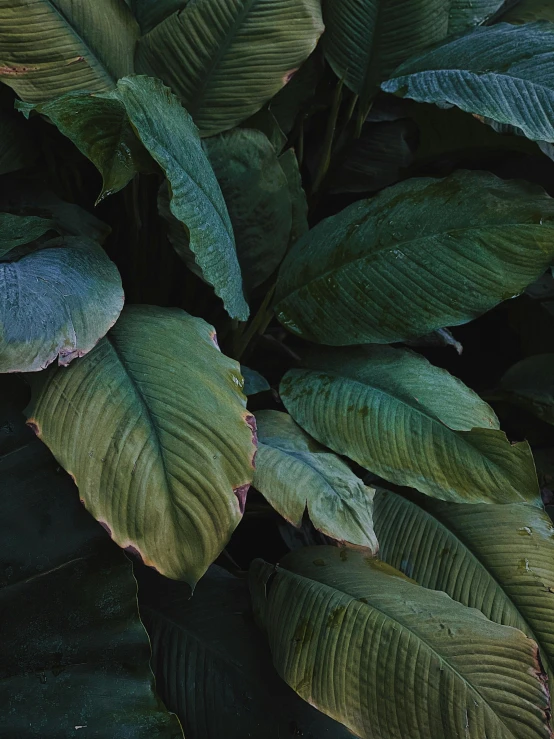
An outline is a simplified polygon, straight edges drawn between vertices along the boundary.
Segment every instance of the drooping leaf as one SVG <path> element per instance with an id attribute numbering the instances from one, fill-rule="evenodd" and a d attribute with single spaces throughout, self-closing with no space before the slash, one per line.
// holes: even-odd
<path id="1" fill-rule="evenodd" d="M 507 13 L 502 16 L 502 21 L 515 24 L 529 23 L 542 20 L 554 21 L 554 8 L 552 4 L 549 0 L 519 0 Z"/>
<path id="2" fill-rule="evenodd" d="M 342 543 L 363 547 L 376 554 L 378 545 L 373 529 L 372 514 L 373 489 L 364 485 L 343 460 L 320 445 L 300 428 L 287 413 L 267 410 L 256 413 L 259 445 L 253 484 L 273 507 L 288 521 L 299 529 L 306 509 L 315 528 L 324 534 Z"/>
<path id="3" fill-rule="evenodd" d="M 54 98 L 71 91 L 84 90 L 95 92 L 109 89 L 115 85 L 117 79 L 133 72 L 133 55 L 139 29 L 128 7 L 119 0 L 95 0 L 91 2 L 76 2 L 68 0 L 3 0 L 0 6 L 0 80 L 14 89 L 22 100 L 38 103 Z"/>
<path id="4" fill-rule="evenodd" d="M 382 85 L 382 90 L 419 101 L 443 105 L 455 105 L 463 110 L 503 124 L 509 124 L 521 129 L 529 139 L 554 143 L 554 23 L 539 22 L 520 26 L 503 23 L 479 29 L 408 61 L 396 70 L 393 78 Z"/>
<path id="5" fill-rule="evenodd" d="M 159 77 L 179 96 L 193 117 L 203 136 L 213 135 L 233 127 L 252 115 L 280 90 L 313 50 L 323 30 L 319 0 L 196 0 L 168 17 L 139 40 L 136 59 L 137 71 Z"/>
<path id="6" fill-rule="evenodd" d="M 349 739 L 350 732 L 298 698 L 276 673 L 266 643 L 252 619 L 247 583 L 213 565 L 198 585 L 192 598 L 185 584 L 158 580 L 146 590 L 146 599 L 141 604 L 141 615 L 150 634 L 153 650 L 153 662 L 158 688 L 168 706 L 180 716 L 187 739 L 244 739 L 250 737 L 281 739 L 285 736 L 301 736 L 307 739 Z"/>
<path id="7" fill-rule="evenodd" d="M 493 621 L 520 629 L 539 644 L 543 665 L 554 678 L 554 529 L 548 515 L 536 507 L 523 504 L 500 505 L 471 505 L 440 503 L 418 496 L 418 504 L 386 490 L 376 491 L 374 515 L 376 532 L 379 538 L 381 558 L 427 588 L 444 591 L 453 598 L 467 606 L 478 609 Z"/>
<path id="8" fill-rule="evenodd" d="M 25 167 L 32 163 L 35 159 L 37 154 L 37 149 L 35 141 L 30 137 L 21 125 L 21 121 L 15 112 L 11 111 L 0 110 L 0 175 L 12 172 Z"/>
<path id="9" fill-rule="evenodd" d="M 515 296 L 544 271 L 554 258 L 554 201 L 539 187 L 520 181 L 504 181 L 489 173 L 460 171 L 443 180 L 424 178 L 410 179 L 385 190 L 372 199 L 359 201 L 317 225 L 289 252 L 280 270 L 276 294 L 276 314 L 285 327 L 306 339 L 328 344 L 386 343 L 415 338 L 440 328 L 466 323 L 508 298 Z"/>
<path id="10" fill-rule="evenodd" d="M 275 270 L 282 260 L 288 245 L 291 228 L 291 200 L 287 178 L 281 167 L 276 153 L 268 138 L 261 131 L 238 128 L 204 140 L 204 146 L 222 191 L 235 236 L 236 248 L 245 287 L 250 290 L 264 282 Z"/>
<path id="11" fill-rule="evenodd" d="M 323 41 L 326 56 L 335 73 L 350 89 L 361 97 L 363 104 L 374 95 L 381 81 L 386 79 L 401 62 L 446 38 L 450 34 L 463 32 L 492 14 L 502 5 L 503 0 L 480 0 L 476 3 L 465 0 L 397 0 L 392 3 L 385 0 L 325 0 L 323 4 L 326 32 Z"/>
<path id="12" fill-rule="evenodd" d="M 396 484 L 410 486 L 436 498 L 457 502 L 480 503 L 540 502 L 537 480 L 532 455 L 527 442 L 511 444 L 501 430 L 493 410 L 472 391 L 444 370 L 433 366 L 425 358 L 408 350 L 374 346 L 354 348 L 340 352 L 320 350 L 305 358 L 305 363 L 310 369 L 289 370 L 281 382 L 280 395 L 287 409 L 297 423 L 321 443 L 347 456 L 376 474 Z"/>
<path id="13" fill-rule="evenodd" d="M 27 244 L 38 239 L 54 228 L 53 222 L 47 219 L 35 216 L 19 216 L 9 213 L 0 212 L 0 258 L 4 257 L 10 250 L 18 246 Z"/>
<path id="14" fill-rule="evenodd" d="M 426 589 L 406 580 L 397 570 L 355 551 L 348 551 L 345 558 L 337 547 L 313 547 L 289 553 L 277 568 L 257 559 L 251 566 L 250 583 L 255 613 L 267 636 L 277 671 L 300 696 L 365 739 L 443 739 L 447 737 L 526 739 L 549 736 L 549 694 L 536 643 L 518 630 L 489 621 L 480 612 L 457 603 L 446 594 Z"/>
<path id="15" fill-rule="evenodd" d="M 98 244 L 78 237 L 61 237 L 44 242 L 28 253 L 10 252 L 0 264 L 0 372 L 35 372 L 46 367 L 57 359 L 59 364 L 64 366 L 90 351 L 115 323 L 123 307 L 124 295 L 118 270 Z M 44 231 L 43 219 L 35 219 L 37 231 Z M 21 219 L 25 229 L 30 217 L 12 216 Z"/>
<path id="16" fill-rule="evenodd" d="M 112 739 L 116 732 L 133 739 L 176 739 L 183 736 L 176 717 L 168 714 L 154 692 L 154 679 L 149 667 L 150 649 L 147 635 L 138 617 L 136 584 L 130 563 L 80 505 L 77 490 L 46 449 L 25 426 L 19 403 L 22 398 L 14 377 L 2 378 L 0 413 L 0 479 L 2 490 L 0 509 L 0 627 L 3 635 L 0 641 L 0 699 L 3 737 L 55 739 L 89 734 L 100 739 Z"/>
<path id="17" fill-rule="evenodd" d="M 43 373 L 36 378 L 28 421 L 53 452 L 62 466 L 74 476 L 86 508 L 109 529 L 113 539 L 122 547 L 130 550 L 167 577 L 182 579 L 194 585 L 223 548 L 242 515 L 246 494 L 253 476 L 254 418 L 247 413 L 238 363 L 222 355 L 215 345 L 215 331 L 206 323 L 179 310 L 136 305 L 126 308 L 113 330 L 88 355 L 65 370 Z"/>
<path id="18" fill-rule="evenodd" d="M 248 308 L 243 296 L 241 275 L 236 253 L 232 228 L 222 194 L 212 169 L 203 151 L 196 127 L 175 96 L 158 80 L 139 76 L 120 79 L 115 90 L 97 95 L 73 94 L 36 107 L 37 111 L 47 115 L 95 164 L 105 179 L 101 197 L 123 188 L 137 171 L 146 167 L 140 141 L 163 170 L 169 182 L 171 197 L 169 206 L 173 215 L 186 226 L 189 234 L 189 245 L 204 276 L 222 300 L 231 317 L 246 321 Z"/>
<path id="19" fill-rule="evenodd" d="M 243 376 L 244 382 L 243 393 L 248 396 L 256 394 L 270 390 L 269 382 L 257 371 L 247 367 L 241 364 L 240 369 L 241 375 Z"/>
<path id="20" fill-rule="evenodd" d="M 554 354 L 542 354 L 528 357 L 516 363 L 501 377 L 500 386 L 503 395 L 510 401 L 526 409 L 547 423 L 554 424 Z"/>

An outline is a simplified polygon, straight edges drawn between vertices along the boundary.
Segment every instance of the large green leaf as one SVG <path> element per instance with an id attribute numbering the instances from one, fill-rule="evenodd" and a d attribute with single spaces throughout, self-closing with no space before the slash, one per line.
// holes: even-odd
<path id="1" fill-rule="evenodd" d="M 168 17 L 139 40 L 136 59 L 137 70 L 163 79 L 181 99 L 193 117 L 202 135 L 209 136 L 233 127 L 253 114 L 282 88 L 313 50 L 323 30 L 319 0 L 196 0 Z"/>
<path id="2" fill-rule="evenodd" d="M 132 9 L 143 34 L 146 33 L 174 12 L 183 8 L 190 0 L 126 0 Z"/>
<path id="3" fill-rule="evenodd" d="M 485 117 L 502 124 L 509 124 L 521 129 L 529 139 L 554 143 L 554 24 L 540 22 L 518 26 L 503 23 L 480 29 L 409 61 L 396 70 L 394 78 L 384 83 L 381 87 L 386 91 L 422 102 L 435 103 L 442 105 L 455 105 L 465 111 Z"/>
<path id="4" fill-rule="evenodd" d="M 295 152 L 293 148 L 290 148 L 279 157 L 279 163 L 287 179 L 290 193 L 292 208 L 292 216 L 291 231 L 288 245 L 292 246 L 302 236 L 308 231 L 308 208 L 306 194 L 303 188 L 302 177 L 299 168 L 299 164 Z"/>
<path id="5" fill-rule="evenodd" d="M 340 351 L 317 351 L 304 361 L 310 369 L 290 370 L 281 381 L 280 396 L 294 420 L 319 441 L 340 454 L 344 454 L 376 474 L 396 484 L 411 486 L 438 499 L 470 503 L 489 502 L 504 503 L 530 501 L 540 505 L 538 486 L 532 455 L 527 442 L 511 444 L 499 427 L 494 411 L 465 385 L 444 370 L 433 366 L 424 358 L 408 350 L 374 346 Z"/>
<path id="6" fill-rule="evenodd" d="M 343 79 L 348 87 L 366 101 L 377 91 L 380 82 L 388 77 L 393 70 L 407 58 L 444 39 L 450 34 L 463 32 L 492 14 L 503 4 L 503 0 L 480 0 L 476 3 L 465 0 L 360 0 L 324 0 L 323 5 L 326 31 L 323 42 L 327 59 L 338 77 Z"/>
<path id="7" fill-rule="evenodd" d="M 27 244 L 38 239 L 55 228 L 53 222 L 47 219 L 36 216 L 20 216 L 9 213 L 0 212 L 0 259 L 2 259 L 8 252 L 16 247 Z"/>
<path id="8" fill-rule="evenodd" d="M 128 7 L 119 0 L 98 0 L 77 2 L 70 0 L 2 0 L 0 4 L 0 80 L 12 87 L 24 101 L 41 102 L 75 90 L 101 91 L 112 87 L 119 77 L 132 73 L 134 48 L 139 30 Z"/>
<path id="9" fill-rule="evenodd" d="M 266 643 L 252 619 L 247 581 L 232 576 L 218 566 L 212 566 L 197 588 L 192 599 L 187 585 L 158 579 L 151 583 L 141 582 L 143 597 L 140 610 L 152 642 L 154 667 L 158 688 L 168 706 L 180 716 L 187 739 L 246 739 L 279 739 L 290 736 L 300 736 L 306 739 L 348 739 L 350 732 L 301 700 L 276 674 Z"/>
<path id="10" fill-rule="evenodd" d="M 28 421 L 51 449 L 62 466 L 74 476 L 86 508 L 109 529 L 113 540 L 168 577 L 182 579 L 194 585 L 225 545 L 242 516 L 248 488 L 253 476 L 254 419 L 246 410 L 238 363 L 219 353 L 212 326 L 179 310 L 142 306 L 127 307 L 113 330 L 85 357 L 65 370 L 41 373 L 36 379 Z"/>
<path id="11" fill-rule="evenodd" d="M 137 171 L 148 166 L 139 140 L 163 170 L 168 180 L 171 196 L 169 207 L 173 215 L 187 228 L 190 247 L 205 278 L 212 285 L 232 317 L 245 321 L 248 316 L 248 308 L 242 293 L 242 280 L 236 253 L 231 223 L 219 185 L 202 147 L 196 127 L 175 96 L 158 80 L 139 76 L 120 79 L 114 91 L 95 95 L 71 94 L 34 108 L 48 116 L 98 168 L 105 180 L 101 197 L 123 188 Z M 33 106 L 28 106 L 23 109 L 28 114 Z"/>
<path id="12" fill-rule="evenodd" d="M 344 724 L 363 739 L 444 739 L 449 737 L 515 739 L 549 738 L 549 694 L 536 643 L 516 629 L 491 622 L 478 611 L 459 604 L 444 593 L 428 590 L 404 579 L 400 572 L 354 551 L 343 552 L 334 547 L 312 547 L 288 554 L 277 568 L 258 559 L 252 564 L 250 578 L 254 609 L 268 637 L 275 666 L 282 677 L 305 700 Z"/>
<path id="13" fill-rule="evenodd" d="M 501 377 L 500 386 L 503 395 L 510 401 L 526 409 L 547 423 L 554 424 L 554 354 L 543 354 L 527 357 L 514 365 Z"/>
<path id="14" fill-rule="evenodd" d="M 288 246 L 292 219 L 291 199 L 287 178 L 281 167 L 275 150 L 266 136 L 259 131 L 239 128 L 205 140 L 204 146 L 222 191 L 228 210 L 235 237 L 237 253 L 243 276 L 245 287 L 251 289 L 261 284 L 272 274 L 280 263 Z"/>
<path id="15" fill-rule="evenodd" d="M 60 365 L 66 365 L 90 351 L 115 323 L 123 307 L 124 296 L 119 273 L 104 251 L 96 242 L 77 237 L 61 237 L 41 243 L 34 250 L 12 251 L 0 263 L 0 372 L 33 372 L 43 369 L 57 359 Z M 30 217 L 11 216 L 22 221 L 22 230 L 28 228 L 29 240 L 37 237 L 37 230 L 29 227 Z M 45 231 L 44 219 L 36 218 L 34 222 L 40 232 Z"/>
<path id="16" fill-rule="evenodd" d="M 285 327 L 308 340 L 335 345 L 388 342 L 417 338 L 436 329 L 465 323 L 518 293 L 541 274 L 554 258 L 554 202 L 541 188 L 522 181 L 504 181 L 489 173 L 460 171 L 443 180 L 426 178 L 410 179 L 385 190 L 373 199 L 359 201 L 313 228 L 288 254 L 279 273 L 276 296 L 276 314 Z"/>
<path id="17" fill-rule="evenodd" d="M 315 528 L 328 536 L 345 544 L 351 544 L 377 552 L 378 544 L 373 530 L 372 513 L 373 489 L 364 485 L 343 460 L 320 445 L 300 428 L 288 414 L 267 410 L 256 413 L 259 443 L 253 484 L 285 519 L 299 528 L 306 510 Z"/>
<path id="18" fill-rule="evenodd" d="M 378 489 L 375 498 L 374 520 L 380 546 L 380 557 L 427 588 L 444 591 L 463 604 L 480 610 L 493 621 L 520 629 L 540 645 L 543 664 L 552 678 L 554 673 L 554 529 L 548 515 L 535 507 L 522 504 L 502 505 L 473 505 L 438 503 L 418 496 L 419 505 L 392 492 Z"/>
<path id="19" fill-rule="evenodd" d="M 0 711 L 2 715 L 1 735 L 7 739 L 55 739 L 88 735 L 100 739 L 124 736 L 133 739 L 176 739 L 183 736 L 176 718 L 169 715 L 154 694 L 154 681 L 149 666 L 149 641 L 138 616 L 136 584 L 130 563 L 80 505 L 77 490 L 46 449 L 24 425 L 21 409 L 25 399 L 13 377 L 2 379 L 0 413 L 0 480 L 2 488 L 0 515 Z"/>

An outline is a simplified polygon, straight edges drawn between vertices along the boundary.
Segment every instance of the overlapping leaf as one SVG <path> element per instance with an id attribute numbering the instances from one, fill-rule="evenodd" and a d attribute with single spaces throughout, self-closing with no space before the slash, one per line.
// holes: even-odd
<path id="1" fill-rule="evenodd" d="M 282 516 L 299 529 L 306 509 L 315 528 L 335 540 L 365 548 L 375 553 L 379 547 L 373 529 L 372 513 L 373 489 L 364 485 L 343 460 L 320 445 L 300 428 L 288 414 L 269 410 L 256 413 L 259 443 L 253 484 Z"/>
<path id="2" fill-rule="evenodd" d="M 528 357 L 513 365 L 502 377 L 500 383 L 500 389 L 503 396 L 510 401 L 526 409 L 547 423 L 554 424 L 554 354 L 542 354 Z"/>
<path id="3" fill-rule="evenodd" d="M 554 258 L 554 202 L 540 187 L 521 181 L 504 181 L 489 173 L 460 171 L 443 180 L 424 178 L 411 179 L 387 189 L 371 200 L 359 201 L 313 228 L 288 254 L 280 270 L 276 294 L 276 316 L 290 330 L 307 339 L 333 345 L 384 343 L 416 338 L 434 330 L 468 322 L 507 298 L 515 296 L 544 271 Z"/>
<path id="4" fill-rule="evenodd" d="M 112 331 L 88 355 L 65 370 L 37 375 L 28 420 L 62 465 L 74 477 L 86 508 L 109 529 L 114 540 L 168 577 L 182 579 L 194 585 L 222 549 L 242 516 L 246 494 L 253 476 L 254 420 L 246 410 L 238 364 L 216 349 L 214 330 L 205 322 L 176 309 L 135 306 L 126 309 Z"/>
<path id="5" fill-rule="evenodd" d="M 281 381 L 280 396 L 295 421 L 316 439 L 340 454 L 344 454 L 381 477 L 397 484 L 411 486 L 438 499 L 469 503 L 488 502 L 503 503 L 529 501 L 540 505 L 538 486 L 531 450 L 526 442 L 511 444 L 498 426 L 498 420 L 490 407 L 468 388 L 444 370 L 434 367 L 424 358 L 410 351 L 375 346 L 340 351 L 316 351 L 304 362 L 310 369 L 290 370 Z"/>
<path id="6" fill-rule="evenodd" d="M 319 0 L 197 0 L 166 18 L 140 39 L 137 50 L 136 63 L 137 71 L 160 77 L 182 100 L 204 136 L 214 135 L 239 124 L 258 110 L 281 89 L 314 49 L 323 27 Z"/>
<path id="7" fill-rule="evenodd" d="M 278 568 L 256 559 L 251 568 L 250 580 L 255 612 L 267 635 L 277 671 L 300 696 L 366 739 L 443 739 L 447 737 L 526 739 L 551 736 L 549 726 L 549 695 L 536 644 L 517 629 L 493 623 L 475 609 L 468 609 L 444 593 L 428 590 L 404 579 L 399 571 L 352 551 L 343 552 L 334 547 L 312 547 L 288 554 Z"/>

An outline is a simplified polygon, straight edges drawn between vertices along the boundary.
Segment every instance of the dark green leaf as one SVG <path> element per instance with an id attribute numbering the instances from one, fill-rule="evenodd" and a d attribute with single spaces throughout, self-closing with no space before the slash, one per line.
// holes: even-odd
<path id="1" fill-rule="evenodd" d="M 49 231 L 54 228 L 53 222 L 49 220 L 35 216 L 18 216 L 13 214 L 0 212 L 0 259 L 15 247 L 27 244 L 38 239 Z"/>
<path id="2" fill-rule="evenodd" d="M 258 372 L 243 365 L 240 365 L 240 371 L 244 380 L 244 384 L 243 391 L 245 395 L 249 396 L 270 390 L 270 386 L 267 380 Z"/>
<path id="3" fill-rule="evenodd" d="M 506 399 L 526 409 L 547 423 L 554 424 L 554 354 L 542 354 L 525 358 L 514 365 L 504 374 L 500 382 L 500 388 Z"/>

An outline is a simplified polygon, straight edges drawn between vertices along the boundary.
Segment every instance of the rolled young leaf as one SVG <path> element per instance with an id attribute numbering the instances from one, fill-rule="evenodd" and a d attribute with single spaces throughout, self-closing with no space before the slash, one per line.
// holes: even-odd
<path id="1" fill-rule="evenodd" d="M 281 89 L 314 49 L 323 29 L 320 0 L 197 0 L 181 4 L 182 8 L 166 18 L 139 40 L 136 57 L 136 71 L 161 78 L 178 95 L 193 117 L 203 136 L 210 136 L 236 126 L 258 110 Z"/>
<path id="2" fill-rule="evenodd" d="M 62 372 L 45 372 L 36 377 L 28 422 L 54 453 L 60 464 L 74 477 L 86 509 L 109 530 L 113 540 L 167 577 L 185 580 L 193 586 L 224 547 L 243 513 L 247 491 L 253 476 L 253 459 L 255 452 L 255 421 L 246 409 L 238 363 L 220 354 L 212 326 L 177 309 L 134 306 L 126 308 L 116 326 L 89 355 Z"/>
<path id="3" fill-rule="evenodd" d="M 296 334 L 313 341 L 333 345 L 391 342 L 417 338 L 437 329 L 466 323 L 503 301 L 518 294 L 550 265 L 554 258 L 554 201 L 538 186 L 521 181 L 504 181 L 489 173 L 458 171 L 446 179 L 414 178 L 384 190 L 373 199 L 359 201 L 311 229 L 288 254 L 279 272 L 275 302 L 276 315 L 284 326 Z"/>
<path id="4" fill-rule="evenodd" d="M 34 109 L 50 118 L 98 168 L 105 180 L 100 198 L 122 189 L 139 170 L 148 168 L 145 149 L 163 170 L 169 183 L 171 213 L 186 227 L 189 237 L 189 245 L 204 276 L 222 300 L 231 317 L 246 321 L 248 309 L 242 291 L 242 279 L 236 253 L 232 227 L 220 187 L 201 145 L 197 130 L 190 116 L 177 99 L 159 80 L 139 76 L 120 79 L 114 92 L 95 95 L 68 95 L 41 106 L 19 106 L 28 115 Z"/>
<path id="5" fill-rule="evenodd" d="M 492 408 L 458 380 L 411 351 L 375 346 L 340 351 L 318 350 L 304 360 L 309 369 L 289 370 L 281 382 L 280 395 L 287 409 L 297 423 L 321 443 L 346 456 L 378 475 L 396 484 L 414 487 L 427 495 L 448 501 L 475 503 L 508 503 L 529 501 L 541 506 L 533 458 L 527 442 L 511 444 L 501 430 Z"/>
<path id="6" fill-rule="evenodd" d="M 446 105 L 455 105 L 465 111 L 519 128 L 532 140 L 554 142 L 554 24 L 545 21 L 519 26 L 504 23 L 478 29 L 472 33 L 447 43 L 414 59 L 409 60 L 395 71 L 393 78 L 382 85 L 382 90 L 418 101 Z"/>
<path id="7" fill-rule="evenodd" d="M 446 737 L 531 739 L 551 737 L 549 726 L 550 704 L 546 676 L 541 667 L 537 644 L 517 629 L 493 623 L 475 609 L 469 609 L 440 592 L 428 590 L 406 580 L 397 570 L 355 551 L 340 550 L 335 547 L 311 547 L 287 554 L 278 568 L 256 559 L 250 569 L 250 585 L 255 613 L 268 638 L 274 664 L 285 681 L 305 700 L 345 725 L 363 739 L 442 739 Z"/>
<path id="8" fill-rule="evenodd" d="M 97 243 L 83 238 L 66 236 L 49 240 L 38 245 L 32 251 L 10 251 L 0 263 L 0 372 L 35 372 L 43 369 L 57 359 L 60 365 L 65 365 L 89 352 L 116 322 L 123 307 L 124 297 L 120 276 L 116 267 Z M 34 227 L 30 229 L 30 216 L 11 216 L 20 220 L 23 232 L 28 228 L 26 240 L 53 227 L 47 219 L 33 218 Z"/>
<path id="9" fill-rule="evenodd" d="M 378 545 L 373 529 L 372 513 L 373 489 L 364 485 L 343 460 L 320 445 L 300 428 L 288 414 L 267 410 L 256 413 L 259 445 L 253 484 L 282 516 L 297 528 L 301 526 L 306 509 L 315 528 L 324 534 L 342 543 L 363 547 L 376 554 Z"/>
<path id="10" fill-rule="evenodd" d="M 374 520 L 380 543 L 380 558 L 427 588 L 444 591 L 453 598 L 467 606 L 478 609 L 493 621 L 520 629 L 539 644 L 543 665 L 553 681 L 554 675 L 554 528 L 548 514 L 535 507 L 522 504 L 502 505 L 471 505 L 439 503 L 419 495 L 414 502 L 387 490 L 378 489 L 375 496 Z"/>

